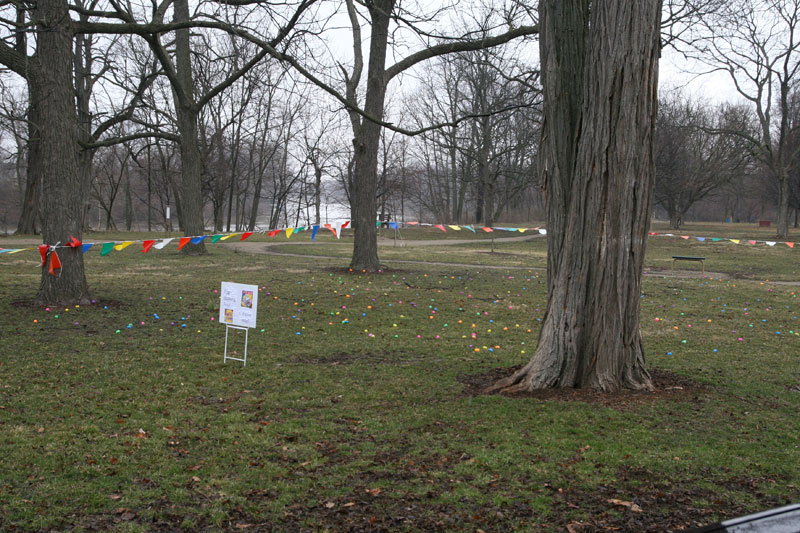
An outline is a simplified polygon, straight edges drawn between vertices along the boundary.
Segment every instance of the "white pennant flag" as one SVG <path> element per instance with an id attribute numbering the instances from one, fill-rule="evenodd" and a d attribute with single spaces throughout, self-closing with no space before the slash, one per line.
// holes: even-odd
<path id="1" fill-rule="evenodd" d="M 344 221 L 339 220 L 334 223 L 334 228 L 337 239 L 339 239 Z"/>
<path id="2" fill-rule="evenodd" d="M 765 243 L 769 246 L 775 246 L 776 244 L 776 242 L 772 241 L 765 241 Z"/>
<path id="3" fill-rule="evenodd" d="M 167 238 L 158 243 L 153 245 L 153 248 L 160 249 L 158 250 L 162 249 L 173 240 L 175 240 L 172 238 Z"/>
<path id="4" fill-rule="evenodd" d="M 545 235 L 547 234 L 547 230 L 545 229 L 540 229 L 538 230 L 541 235 Z"/>

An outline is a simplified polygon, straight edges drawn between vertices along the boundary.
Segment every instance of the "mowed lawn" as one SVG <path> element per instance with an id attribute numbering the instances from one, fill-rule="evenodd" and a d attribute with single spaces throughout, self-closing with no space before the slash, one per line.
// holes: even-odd
<path id="1" fill-rule="evenodd" d="M 134 246 L 102 258 L 94 249 L 85 254 L 95 305 L 45 309 L 24 304 L 37 292 L 40 272 L 36 251 L 0 257 L 0 530 L 85 530 L 476 531 L 621 529 L 631 531 L 680 529 L 800 501 L 800 334 L 798 286 L 773 282 L 800 280 L 800 249 L 689 241 L 667 237 L 650 239 L 642 303 L 642 324 L 649 366 L 660 387 L 656 393 L 609 395 L 573 392 L 513 397 L 480 394 L 481 387 L 528 360 L 534 350 L 546 301 L 545 240 L 497 244 L 496 253 L 487 253 L 488 241 L 448 246 L 380 248 L 385 259 L 460 263 L 456 266 L 392 262 L 378 275 L 348 272 L 348 240 L 292 247 L 295 254 L 340 255 L 331 259 L 242 253 L 223 243 L 209 245 L 207 257 L 185 258 L 171 248 L 142 255 Z M 222 359 L 225 328 L 217 322 L 221 281 L 258 284 L 258 327 L 250 331 L 247 366 Z M 670 273 L 671 255 L 706 255 L 706 269 L 721 276 L 699 277 L 700 264 L 680 264 L 693 275 Z M 235 335 L 229 348 L 241 356 L 244 336 Z"/>

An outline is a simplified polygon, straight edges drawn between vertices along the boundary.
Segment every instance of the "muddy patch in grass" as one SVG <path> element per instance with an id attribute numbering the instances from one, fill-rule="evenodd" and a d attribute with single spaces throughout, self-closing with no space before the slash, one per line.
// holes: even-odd
<path id="1" fill-rule="evenodd" d="M 642 391 L 624 390 L 614 393 L 606 393 L 589 389 L 565 388 L 547 389 L 528 392 L 502 395 L 518 398 L 531 398 L 546 401 L 561 401 L 565 402 L 576 401 L 622 409 L 655 400 L 698 400 L 700 395 L 708 391 L 707 387 L 686 377 L 663 370 L 651 369 L 650 373 L 655 387 L 654 391 Z M 501 379 L 508 377 L 521 368 L 521 364 L 514 367 L 496 368 L 480 373 L 460 376 L 459 380 L 465 387 L 464 393 L 469 396 L 486 395 L 486 389 Z"/>

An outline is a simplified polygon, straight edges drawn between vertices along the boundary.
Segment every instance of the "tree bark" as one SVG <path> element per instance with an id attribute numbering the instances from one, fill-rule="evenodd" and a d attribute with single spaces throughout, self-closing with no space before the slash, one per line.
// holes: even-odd
<path id="1" fill-rule="evenodd" d="M 34 12 L 37 31 L 37 52 L 30 62 L 29 82 L 32 107 L 37 109 L 41 118 L 38 157 L 41 182 L 42 229 L 43 243 L 52 245 L 69 241 L 70 235 L 81 240 L 83 227 L 83 210 L 85 194 L 85 184 L 78 170 L 77 116 L 75 108 L 72 81 L 72 36 L 66 0 L 38 0 Z M 72 305 L 91 301 L 84 271 L 83 255 L 81 248 L 59 248 L 57 252 L 63 268 L 52 276 L 48 270 L 52 259 L 51 253 L 42 272 L 40 290 L 35 301 L 40 304 Z"/>
<path id="2" fill-rule="evenodd" d="M 547 192 L 548 228 L 548 302 L 537 349 L 529 363 L 510 377 L 495 384 L 493 390 L 516 391 L 553 387 L 589 387 L 605 391 L 653 388 L 646 369 L 639 320 L 642 273 L 654 181 L 653 135 L 656 116 L 660 0 L 541 0 L 540 5 L 540 42 L 545 118 L 542 136 L 543 181 Z"/>
<path id="3" fill-rule="evenodd" d="M 354 248 L 350 267 L 354 270 L 376 271 L 379 267 L 376 220 L 377 208 L 377 168 L 381 126 L 371 120 L 363 120 L 354 141 L 354 184 L 352 198 L 352 214 L 354 234 Z M 368 6 L 372 22 L 364 112 L 379 120 L 383 120 L 387 81 L 385 77 L 385 65 L 390 17 L 394 4 L 394 0 L 377 0 Z"/>
<path id="4" fill-rule="evenodd" d="M 178 83 L 175 99 L 178 129 L 180 137 L 181 180 L 180 210 L 182 229 L 185 236 L 199 236 L 204 234 L 203 208 L 201 178 L 202 167 L 200 153 L 198 146 L 198 110 L 193 97 L 194 86 L 191 66 L 190 29 L 176 30 L 175 47 L 175 66 Z M 176 0 L 174 4 L 174 21 L 179 22 L 190 20 L 188 0 Z M 183 249 L 184 254 L 199 255 L 207 253 L 202 241 L 200 244 L 187 244 Z"/>
<path id="5" fill-rule="evenodd" d="M 788 239 L 789 235 L 789 179 L 786 173 L 786 165 L 781 165 L 778 171 L 777 175 L 779 191 L 778 200 L 777 225 L 777 238 L 782 239 Z"/>

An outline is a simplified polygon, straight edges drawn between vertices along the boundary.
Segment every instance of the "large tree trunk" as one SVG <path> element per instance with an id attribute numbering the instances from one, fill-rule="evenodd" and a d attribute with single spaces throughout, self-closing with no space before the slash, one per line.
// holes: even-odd
<path id="1" fill-rule="evenodd" d="M 540 5 L 540 51 L 544 92 L 545 120 L 542 135 L 543 175 L 547 196 L 548 220 L 548 303 L 537 349 L 530 362 L 514 375 L 496 384 L 494 389 L 514 391 L 553 387 L 589 387 L 606 391 L 653 388 L 646 368 L 639 324 L 641 282 L 654 179 L 653 137 L 656 112 L 660 0 L 541 0 Z"/>
<path id="2" fill-rule="evenodd" d="M 377 208 L 376 200 L 378 155 L 381 126 L 369 120 L 363 120 L 354 141 L 354 183 L 351 200 L 354 235 L 354 246 L 350 268 L 357 270 L 376 271 L 379 267 L 376 220 Z M 385 77 L 385 64 L 390 16 L 395 0 L 376 0 L 369 8 L 372 22 L 365 103 L 365 110 L 367 114 L 380 120 L 383 118 L 387 81 Z"/>
<path id="3" fill-rule="evenodd" d="M 38 0 L 34 12 L 37 28 L 37 53 L 30 62 L 29 81 L 32 107 L 38 109 L 41 120 L 38 152 L 39 168 L 42 186 L 41 193 L 43 244 L 68 243 L 70 236 L 82 239 L 85 187 L 78 166 L 77 120 L 72 83 L 72 38 L 66 0 Z M 89 290 L 84 273 L 83 255 L 81 248 L 58 248 L 57 253 L 63 268 L 52 276 L 48 270 L 52 259 L 51 253 L 42 272 L 41 284 L 36 303 L 70 305 L 90 302 Z"/>
<path id="4" fill-rule="evenodd" d="M 203 208 L 201 180 L 202 165 L 198 145 L 198 111 L 195 104 L 193 94 L 194 87 L 191 66 L 190 36 L 189 29 L 176 30 L 175 47 L 175 62 L 179 87 L 176 91 L 176 105 L 177 123 L 180 139 L 181 177 L 180 216 L 184 236 L 200 236 L 204 234 Z M 189 21 L 188 0 L 177 0 L 174 5 L 175 22 Z M 202 241 L 200 244 L 187 244 L 183 249 L 184 253 L 191 255 L 206 254 L 206 248 Z"/>

